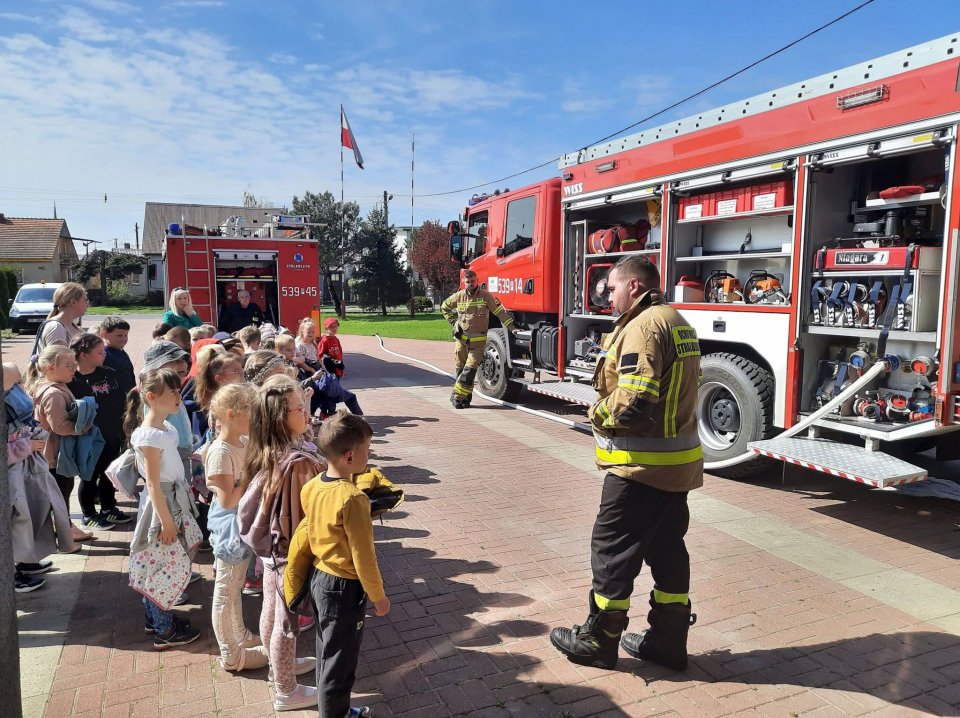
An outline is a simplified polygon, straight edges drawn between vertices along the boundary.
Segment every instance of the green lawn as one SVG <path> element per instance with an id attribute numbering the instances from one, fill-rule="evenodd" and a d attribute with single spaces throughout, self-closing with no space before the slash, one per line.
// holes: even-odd
<path id="1" fill-rule="evenodd" d="M 167 309 L 164 307 L 141 305 L 117 306 L 105 305 L 100 306 L 90 306 L 86 314 L 99 315 L 139 314 L 161 314 Z"/>
<path id="2" fill-rule="evenodd" d="M 386 338 L 400 338 L 434 340 L 451 340 L 451 328 L 439 313 L 418 314 L 413 318 L 401 314 L 383 316 L 379 314 L 358 314 L 348 313 L 346 319 L 341 321 L 339 333 L 345 335 L 371 336 L 377 333 Z"/>

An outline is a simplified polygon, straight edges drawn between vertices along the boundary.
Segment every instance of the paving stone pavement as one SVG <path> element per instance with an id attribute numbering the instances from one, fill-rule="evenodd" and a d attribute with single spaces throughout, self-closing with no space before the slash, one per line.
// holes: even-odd
<path id="1" fill-rule="evenodd" d="M 375 429 L 373 461 L 407 491 L 407 503 L 375 529 L 380 565 L 393 607 L 387 618 L 368 617 L 354 700 L 372 705 L 376 718 L 395 716 L 819 716 L 960 716 L 960 512 L 949 502 L 883 493 L 818 474 L 800 474 L 783 481 L 775 468 L 756 481 L 730 481 L 709 476 L 703 489 L 691 494 L 692 601 L 699 620 L 690 633 L 691 664 L 686 672 L 675 673 L 622 656 L 615 672 L 573 666 L 548 643 L 549 628 L 583 621 L 589 582 L 589 536 L 599 497 L 600 479 L 590 460 L 592 439 L 552 422 L 478 401 L 474 409 L 455 411 L 448 402 L 449 380 L 381 352 L 373 338 L 344 337 L 349 381 Z M 209 617 L 212 576 L 209 555 L 199 555 L 203 580 L 189 588 L 190 604 L 182 609 L 203 632 L 200 640 L 182 650 L 155 653 L 142 631 L 142 609 L 126 581 L 128 533 L 115 528 L 88 547 L 75 573 L 50 574 L 44 589 L 19 597 L 24 665 L 39 666 L 24 680 L 43 686 L 43 661 L 30 664 L 32 651 L 59 649 L 47 692 L 26 702 L 27 715 L 109 717 L 261 716 L 274 714 L 265 670 L 234 677 L 218 668 Z M 449 368 L 452 363 L 450 344 L 386 339 L 389 348 Z M 637 581 L 630 629 L 643 627 L 650 577 L 645 571 Z M 260 598 L 244 598 L 247 623 L 255 628 Z M 300 639 L 299 655 L 312 655 L 312 635 Z M 543 398 L 533 400 L 537 407 L 573 412 Z M 44 634 L 42 616 L 49 615 L 52 629 Z M 72 600 L 69 618 L 57 614 Z"/>

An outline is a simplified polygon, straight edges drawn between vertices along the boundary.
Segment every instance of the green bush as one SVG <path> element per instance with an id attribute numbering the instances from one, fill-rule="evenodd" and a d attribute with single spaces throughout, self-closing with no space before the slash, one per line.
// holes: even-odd
<path id="1" fill-rule="evenodd" d="M 432 311 L 434 306 L 432 301 L 429 297 L 423 296 L 414 296 L 415 312 L 427 312 Z"/>
<path id="2" fill-rule="evenodd" d="M 112 280 L 108 282 L 107 292 L 108 302 L 110 305 L 120 307 L 133 305 L 138 303 L 138 298 L 129 294 L 130 283 L 122 280 Z"/>
<path id="3" fill-rule="evenodd" d="M 17 276 L 15 271 L 5 268 L 0 270 L 0 328 L 7 329 L 10 327 L 9 318 L 10 300 L 16 296 L 17 286 Z"/>

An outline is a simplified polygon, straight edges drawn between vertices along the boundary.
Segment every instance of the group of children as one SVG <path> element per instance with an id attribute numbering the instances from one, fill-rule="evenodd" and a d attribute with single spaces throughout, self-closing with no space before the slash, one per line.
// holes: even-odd
<path id="1" fill-rule="evenodd" d="M 200 576 L 191 570 L 195 552 L 204 544 L 214 553 L 215 582 L 211 613 L 222 667 L 229 672 L 269 667 L 278 711 L 318 706 L 321 716 L 369 716 L 369 709 L 349 706 L 368 597 L 380 617 L 389 610 L 374 551 L 370 497 L 360 488 L 389 483 L 367 465 L 372 429 L 361 416 L 355 395 L 342 389 L 343 357 L 335 319 L 327 319 L 325 337 L 316 343 L 313 322 L 302 321 L 296 337 L 249 327 L 230 337 L 207 336 L 208 327 L 166 328 L 146 351 L 138 382 L 125 350 L 130 326 L 123 319 L 107 318 L 94 333 L 81 333 L 67 346 L 51 343 L 33 359 L 24 384 L 15 365 L 3 364 L 18 592 L 40 587 L 54 549 L 72 552 L 93 536 L 70 523 L 69 502 L 77 475 L 84 529 L 105 530 L 133 519 L 117 508 L 117 489 L 140 500 L 129 560 L 129 583 L 143 598 L 146 631 L 158 651 L 193 642 L 201 633 L 172 608 L 183 602 L 186 586 Z M 258 637 L 243 625 L 241 597 L 252 584 L 255 565 L 263 565 L 263 598 Z M 297 658 L 296 643 L 300 631 L 316 622 L 317 658 Z M 307 569 L 308 578 L 289 572 L 288 553 Z M 299 684 L 296 677 L 316 669 L 317 688 Z M 335 413 L 336 401 L 345 401 L 353 413 Z M 302 601 L 306 589 L 314 601 Z"/>

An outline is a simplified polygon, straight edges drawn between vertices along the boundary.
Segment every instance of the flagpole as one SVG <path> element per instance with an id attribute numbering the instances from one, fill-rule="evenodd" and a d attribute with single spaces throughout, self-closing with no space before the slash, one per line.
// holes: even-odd
<path id="1" fill-rule="evenodd" d="M 408 249 L 408 269 L 410 280 L 410 312 L 411 316 L 415 316 L 415 291 L 414 270 L 412 262 L 412 256 L 414 237 L 414 202 L 415 138 L 415 133 L 413 133 L 411 144 L 411 202 L 410 239 Z"/>
<path id="2" fill-rule="evenodd" d="M 343 149 L 342 132 L 344 112 L 341 103 L 340 110 L 340 122 L 341 130 L 340 153 L 340 171 L 341 186 L 340 229 L 341 239 L 340 243 L 341 253 L 341 269 L 340 306 L 339 308 L 341 319 L 345 319 L 345 294 L 346 280 L 345 275 L 346 271 L 345 260 L 345 233 L 344 210 L 344 172 Z"/>

